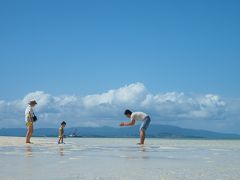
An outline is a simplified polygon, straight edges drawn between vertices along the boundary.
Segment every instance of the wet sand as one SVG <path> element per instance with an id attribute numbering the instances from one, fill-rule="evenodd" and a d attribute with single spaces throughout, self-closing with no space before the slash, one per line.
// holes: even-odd
<path id="1" fill-rule="evenodd" d="M 103 138 L 68 138 L 65 140 L 66 144 L 58 145 L 56 138 L 33 138 L 34 144 L 26 145 L 23 138 L 13 137 L 0 137 L 0 179 L 17 179 L 22 180 L 39 179 L 43 180 L 48 179 L 75 179 L 105 179 L 109 180 L 116 179 L 136 180 L 143 179 L 164 179 L 210 179 L 240 179 L 240 141 L 236 140 L 179 140 L 157 139 L 147 139 L 146 145 L 142 146 L 136 145 L 139 139 Z"/>

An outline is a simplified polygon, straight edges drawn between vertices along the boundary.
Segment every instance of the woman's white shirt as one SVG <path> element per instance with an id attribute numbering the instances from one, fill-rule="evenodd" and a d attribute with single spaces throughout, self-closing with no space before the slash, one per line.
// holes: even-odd
<path id="1" fill-rule="evenodd" d="M 25 113 L 25 122 L 26 122 L 32 121 L 31 117 L 32 118 L 34 114 L 33 112 L 33 109 L 30 105 L 26 108 Z"/>

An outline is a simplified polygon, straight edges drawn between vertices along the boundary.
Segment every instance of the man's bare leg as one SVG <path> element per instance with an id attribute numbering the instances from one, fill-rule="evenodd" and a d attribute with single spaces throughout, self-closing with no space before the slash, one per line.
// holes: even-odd
<path id="1" fill-rule="evenodd" d="M 140 143 L 138 144 L 143 145 L 144 144 L 145 138 L 145 131 L 144 130 L 140 130 Z"/>

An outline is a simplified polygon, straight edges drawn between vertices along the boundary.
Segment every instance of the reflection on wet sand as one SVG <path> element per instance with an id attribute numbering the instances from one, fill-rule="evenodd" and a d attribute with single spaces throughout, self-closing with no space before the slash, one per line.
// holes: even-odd
<path id="1" fill-rule="evenodd" d="M 143 146 L 139 146 L 139 151 L 144 152 L 146 152 L 146 148 Z"/>
<path id="2" fill-rule="evenodd" d="M 32 157 L 33 155 L 32 151 L 33 153 L 31 145 L 27 145 L 25 151 L 26 156 L 28 157 Z"/>
<path id="3" fill-rule="evenodd" d="M 64 156 L 64 147 L 63 146 L 59 146 L 59 152 L 60 156 Z"/>

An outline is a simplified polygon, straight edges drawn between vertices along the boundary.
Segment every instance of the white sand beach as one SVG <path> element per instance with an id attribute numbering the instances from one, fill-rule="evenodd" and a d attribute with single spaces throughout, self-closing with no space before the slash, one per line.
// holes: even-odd
<path id="1" fill-rule="evenodd" d="M 158 139 L 147 139 L 145 147 L 136 145 L 139 139 L 89 138 L 70 138 L 66 139 L 66 144 L 58 145 L 56 138 L 32 138 L 34 144 L 28 145 L 24 144 L 24 138 L 12 137 L 0 137 L 0 180 L 12 180 L 51 179 L 55 180 L 59 179 L 63 180 L 72 179 L 70 180 L 81 179 L 113 180 L 150 179 L 157 180 L 161 179 L 165 180 L 180 179 L 224 179 L 240 179 L 240 141 L 236 140 L 180 140 Z"/>

